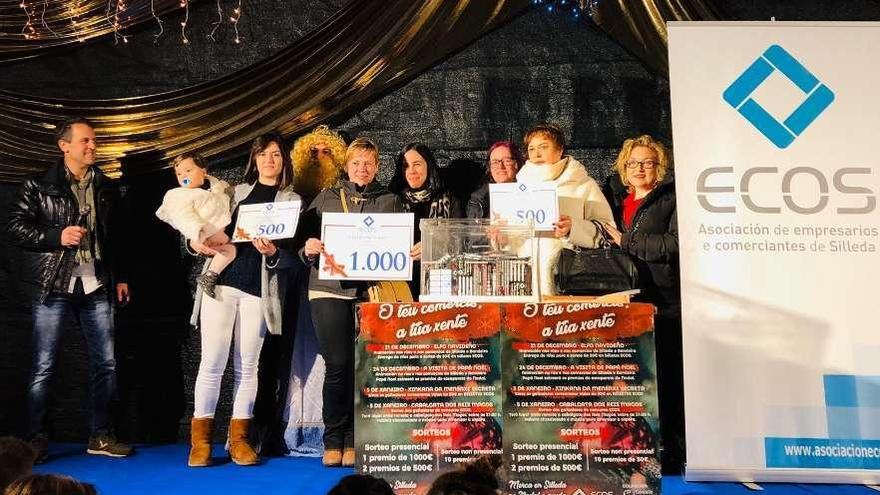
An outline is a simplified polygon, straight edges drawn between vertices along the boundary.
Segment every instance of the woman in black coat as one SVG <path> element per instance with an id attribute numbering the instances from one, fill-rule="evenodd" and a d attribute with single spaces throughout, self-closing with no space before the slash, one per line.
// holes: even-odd
<path id="1" fill-rule="evenodd" d="M 639 271 L 640 293 L 636 299 L 654 304 L 659 309 L 655 321 L 655 336 L 661 429 L 663 438 L 662 461 L 664 472 L 680 471 L 684 458 L 684 409 L 678 236 L 675 192 L 672 172 L 666 148 L 650 136 L 645 135 L 625 141 L 614 166 L 616 173 L 608 178 L 604 191 L 621 231 L 610 225 L 605 225 L 614 242 L 631 255 Z"/>
<path id="2" fill-rule="evenodd" d="M 400 198 L 406 211 L 414 214 L 415 222 L 413 257 L 413 277 L 409 284 L 414 299 L 418 300 L 420 289 L 421 232 L 419 226 L 420 220 L 438 218 L 461 218 L 463 214 L 459 201 L 446 187 L 441 177 L 439 166 L 432 152 L 426 145 L 418 143 L 409 143 L 397 155 L 394 174 L 388 186 L 389 190 Z"/>
<path id="3" fill-rule="evenodd" d="M 310 268 L 308 294 L 318 345 L 326 366 L 323 388 L 324 455 L 322 461 L 325 466 L 352 467 L 355 463 L 354 413 L 355 377 L 356 304 L 366 299 L 368 283 L 361 281 L 335 280 L 321 280 L 319 274 L 319 257 L 327 255 L 320 237 L 323 213 L 404 213 L 404 208 L 398 199 L 376 180 L 380 165 L 378 145 L 367 138 L 357 138 L 349 145 L 344 158 L 344 174 L 335 187 L 322 189 L 302 215 L 298 232 L 299 239 L 305 239 L 300 253 L 304 262 Z"/>

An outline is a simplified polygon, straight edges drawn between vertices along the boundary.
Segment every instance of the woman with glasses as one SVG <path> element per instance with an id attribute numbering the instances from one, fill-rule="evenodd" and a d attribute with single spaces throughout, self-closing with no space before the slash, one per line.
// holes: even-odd
<path id="1" fill-rule="evenodd" d="M 599 185 L 588 173 L 584 166 L 573 157 L 565 154 L 565 143 L 564 134 L 558 126 L 551 124 L 538 124 L 526 133 L 523 140 L 529 157 L 517 175 L 517 181 L 530 185 L 554 185 L 557 190 L 559 215 L 552 232 L 537 232 L 539 260 L 539 282 L 542 295 L 554 295 L 557 291 L 552 275 L 562 248 L 584 247 L 591 248 L 598 246 L 601 234 L 592 220 L 604 223 L 614 223 L 612 213 Z"/>
<path id="2" fill-rule="evenodd" d="M 471 194 L 466 207 L 466 214 L 468 218 L 488 218 L 490 213 L 489 204 L 489 183 L 508 183 L 516 181 L 516 175 L 524 161 L 516 145 L 510 141 L 500 141 L 495 143 L 489 148 L 488 157 L 488 165 L 486 171 L 487 182 Z"/>
<path id="3" fill-rule="evenodd" d="M 615 173 L 610 176 L 604 189 L 607 198 L 612 207 L 619 230 L 612 225 L 606 226 L 615 244 L 630 254 L 639 269 L 640 292 L 638 299 L 655 305 L 658 309 L 655 325 L 655 335 L 663 446 L 662 464 L 665 472 L 679 472 L 684 458 L 684 419 L 680 309 L 678 242 L 675 189 L 669 155 L 664 146 L 648 135 L 625 140 L 614 166 Z"/>

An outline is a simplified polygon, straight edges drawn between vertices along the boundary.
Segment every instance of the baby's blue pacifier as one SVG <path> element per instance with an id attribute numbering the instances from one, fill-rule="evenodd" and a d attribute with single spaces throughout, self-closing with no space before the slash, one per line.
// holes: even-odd
<path id="1" fill-rule="evenodd" d="M 184 187 L 189 186 L 192 182 L 193 181 L 189 178 L 184 178 L 181 182 Z"/>

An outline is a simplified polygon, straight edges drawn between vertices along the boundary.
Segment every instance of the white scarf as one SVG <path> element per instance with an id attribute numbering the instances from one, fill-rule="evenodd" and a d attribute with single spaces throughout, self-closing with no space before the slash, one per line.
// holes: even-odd
<path id="1" fill-rule="evenodd" d="M 565 156 L 560 160 L 552 164 L 536 164 L 530 161 L 526 162 L 517 174 L 517 181 L 525 183 L 537 183 L 553 181 L 559 177 L 563 172 L 568 163 L 569 157 Z"/>

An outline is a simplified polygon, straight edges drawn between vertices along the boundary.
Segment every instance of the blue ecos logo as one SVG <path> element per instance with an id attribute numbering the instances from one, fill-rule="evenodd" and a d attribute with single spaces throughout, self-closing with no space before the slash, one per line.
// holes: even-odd
<path id="1" fill-rule="evenodd" d="M 778 45 L 772 45 L 723 92 L 723 99 L 733 107 L 778 148 L 783 149 L 789 146 L 831 103 L 835 98 L 834 93 L 823 84 L 787 51 Z M 776 69 L 808 96 L 782 123 L 772 116 L 750 96 Z"/>

